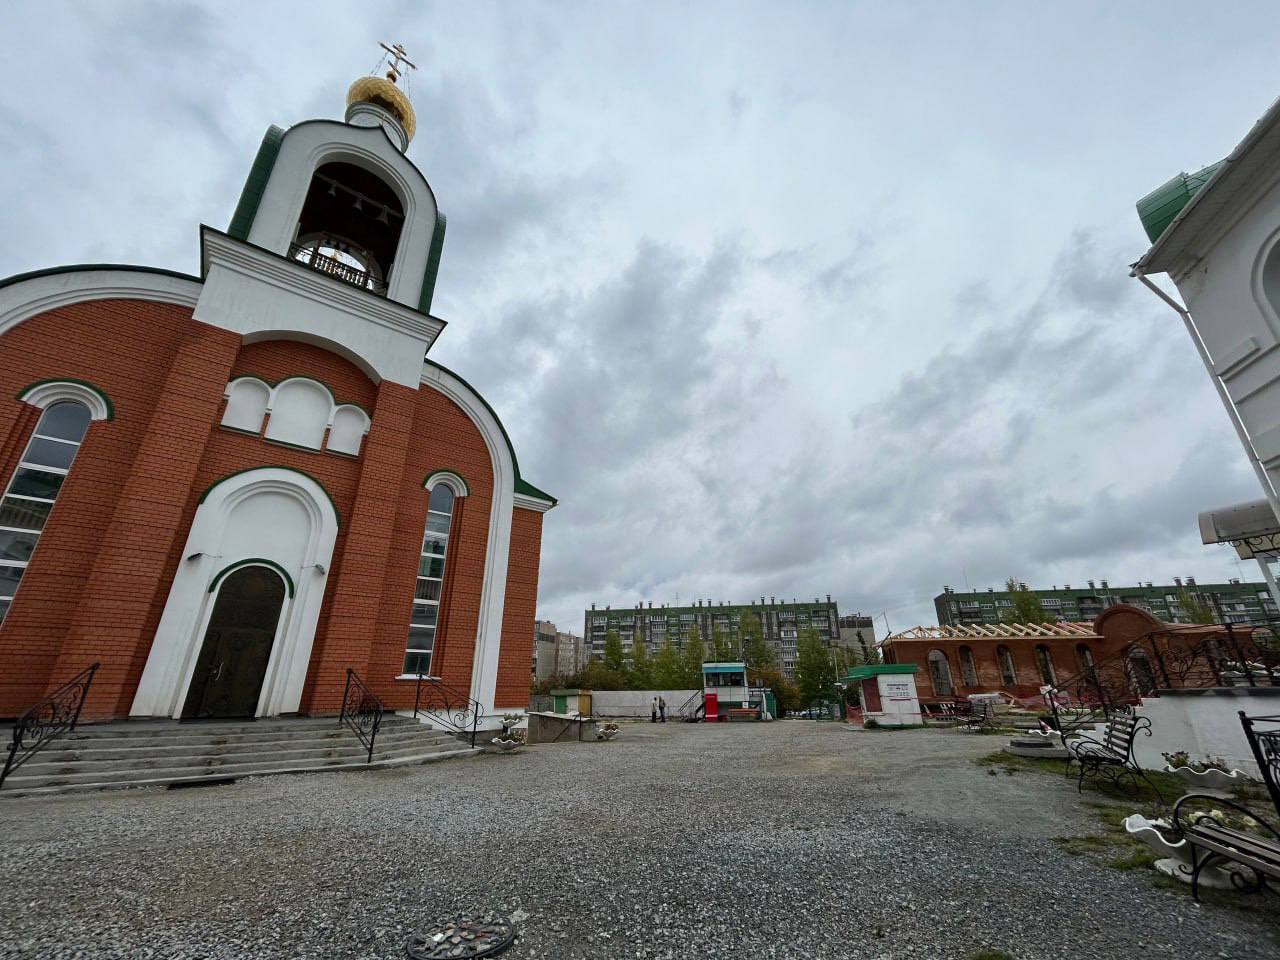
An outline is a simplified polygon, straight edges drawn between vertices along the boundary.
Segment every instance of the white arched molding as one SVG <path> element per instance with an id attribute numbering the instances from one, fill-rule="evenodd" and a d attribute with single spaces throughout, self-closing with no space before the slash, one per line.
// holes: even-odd
<path id="1" fill-rule="evenodd" d="M 461 379 L 438 366 L 426 364 L 421 380 L 422 386 L 436 391 L 455 403 L 477 427 L 484 441 L 493 469 L 493 493 L 489 524 L 470 692 L 470 696 L 482 705 L 486 713 L 493 713 L 510 550 L 515 476 L 514 463 L 501 426 L 480 397 Z"/>
<path id="2" fill-rule="evenodd" d="M 32 317 L 57 308 L 94 300 L 131 299 L 165 303 L 194 308 L 202 288 L 200 280 L 150 271 L 123 267 L 104 269 L 70 269 L 37 273 L 0 287 L 0 335 Z"/>
<path id="3" fill-rule="evenodd" d="M 317 481 L 301 472 L 282 467 L 260 467 L 227 476 L 206 491 L 196 511 L 130 712 L 134 716 L 180 716 L 216 597 L 215 581 L 228 567 L 258 563 L 285 571 L 295 584 L 294 596 L 286 598 L 269 658 L 256 715 L 269 716 L 298 711 L 340 519 L 327 492 Z"/>
<path id="4" fill-rule="evenodd" d="M 88 409 L 92 420 L 112 420 L 114 415 L 113 405 L 105 392 L 89 383 L 75 380 L 47 380 L 30 385 L 19 393 L 18 399 L 43 410 L 58 401 L 72 401 L 80 403 Z"/>
<path id="5" fill-rule="evenodd" d="M 227 402 L 221 422 L 222 426 L 259 435 L 267 411 L 270 405 L 271 385 L 256 377 L 247 376 L 236 378 L 229 382 L 224 393 Z"/>
<path id="6" fill-rule="evenodd" d="M 469 489 L 465 479 L 455 472 L 443 469 L 438 469 L 427 475 L 422 485 L 429 493 L 437 485 L 442 484 L 448 487 L 456 498 L 461 498 L 469 495 Z"/>
<path id="7" fill-rule="evenodd" d="M 335 404 L 333 393 L 323 383 L 307 377 L 293 377 L 280 381 L 272 391 L 268 408 L 270 415 L 263 439 L 319 451 L 323 447 L 326 429 L 332 421 Z"/>
<path id="8" fill-rule="evenodd" d="M 1264 348 L 1280 341 L 1280 227 L 1276 227 L 1266 238 L 1260 247 L 1251 271 L 1251 286 L 1254 299 L 1270 335 L 1270 343 L 1261 344 L 1253 343 L 1254 350 L 1247 350 L 1247 354 L 1255 353 L 1259 347 Z M 1234 367 L 1241 357 L 1228 364 Z M 1215 368 L 1224 366 L 1219 362 L 1215 364 Z M 1216 369 L 1220 376 L 1226 371 Z"/>
<path id="9" fill-rule="evenodd" d="M 424 177 L 380 127 L 362 127 L 334 121 L 316 120 L 293 125 L 283 136 L 280 148 L 249 233 L 248 243 L 287 256 L 315 170 L 326 163 L 343 162 L 364 168 L 383 180 L 403 205 L 404 225 L 394 258 L 387 295 L 390 300 L 417 308 L 436 222 L 437 205 L 433 194 Z"/>
<path id="10" fill-rule="evenodd" d="M 351 456 L 358 456 L 363 438 L 367 434 L 371 424 L 368 414 L 361 408 L 355 405 L 345 404 L 336 407 L 332 413 L 329 434 L 325 446 L 325 450 Z"/>

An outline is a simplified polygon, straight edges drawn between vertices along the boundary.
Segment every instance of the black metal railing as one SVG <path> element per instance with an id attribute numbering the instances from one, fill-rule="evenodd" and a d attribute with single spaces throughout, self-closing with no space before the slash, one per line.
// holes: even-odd
<path id="1" fill-rule="evenodd" d="M 377 734 L 379 730 L 384 712 L 383 705 L 368 687 L 358 676 L 353 669 L 348 668 L 339 723 L 347 725 L 367 749 L 367 762 L 371 763 Z"/>
<path id="2" fill-rule="evenodd" d="M 50 741 L 75 729 L 93 678 L 100 664 L 95 662 L 61 685 L 46 697 L 23 713 L 15 723 L 6 762 L 0 774 L 0 788 L 12 771 L 20 767 Z"/>
<path id="3" fill-rule="evenodd" d="M 1159 690 L 1241 686 L 1280 686 L 1280 645 L 1273 623 L 1225 623 L 1209 625 L 1217 630 L 1199 637 L 1176 631 L 1157 630 L 1123 645 L 1119 650 L 1059 684 L 1045 698 L 1063 732 L 1075 726 L 1131 711 L 1143 698 L 1156 696 Z"/>
<path id="4" fill-rule="evenodd" d="M 1254 724 L 1280 725 L 1280 716 L 1263 716 L 1247 717 L 1243 711 L 1239 711 L 1238 715 L 1253 754 L 1277 814 L 1280 815 L 1280 726 L 1271 726 L 1263 730 L 1256 729 Z"/>
<path id="5" fill-rule="evenodd" d="M 705 713 L 704 692 L 698 689 L 677 708 L 676 715 L 680 717 L 687 722 L 696 722 L 702 718 L 698 715 Z"/>
<path id="6" fill-rule="evenodd" d="M 341 281 L 382 296 L 387 296 L 387 284 L 366 271 L 320 252 L 315 247 L 292 244 L 289 249 L 290 257 L 315 270 Z"/>
<path id="7" fill-rule="evenodd" d="M 430 715 L 431 719 L 444 725 L 456 732 L 470 737 L 470 745 L 474 748 L 479 720 L 484 716 L 483 706 L 466 693 L 445 683 L 439 678 L 418 674 L 415 694 L 414 717 L 418 717 L 420 712 Z"/>

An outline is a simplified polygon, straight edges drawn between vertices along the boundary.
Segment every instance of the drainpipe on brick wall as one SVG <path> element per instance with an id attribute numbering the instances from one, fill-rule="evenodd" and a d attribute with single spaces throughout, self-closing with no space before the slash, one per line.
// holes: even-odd
<path id="1" fill-rule="evenodd" d="M 1207 371 L 1228 413 L 1230 419 L 1253 467 L 1278 523 L 1280 523 L 1280 500 L 1250 440 L 1234 403 L 1231 399 L 1221 379 L 1214 370 L 1211 358 L 1190 314 L 1185 308 L 1152 282 L 1146 275 L 1135 269 L 1130 272 L 1168 305 L 1181 317 Z M 1280 590 L 1264 561 L 1259 557 L 1258 561 L 1274 603 L 1280 608 Z"/>

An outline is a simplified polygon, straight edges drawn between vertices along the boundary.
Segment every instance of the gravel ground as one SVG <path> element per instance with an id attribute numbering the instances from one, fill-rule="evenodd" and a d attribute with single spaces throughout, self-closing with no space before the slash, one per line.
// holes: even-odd
<path id="1" fill-rule="evenodd" d="M 614 743 L 555 744 L 436 765 L 368 773 L 266 777 L 199 791 L 135 790 L 0 802 L 5 829 L 0 840 L 0 957 L 399 958 L 412 929 L 461 910 L 496 910 L 517 917 L 521 936 L 507 958 L 966 958 L 978 948 L 1002 949 L 1017 958 L 1280 958 L 1276 925 L 1224 907 L 1194 905 L 1187 891 L 1157 888 L 1146 871 L 1116 871 L 1061 851 L 1052 837 L 1098 830 L 1067 781 L 1026 774 L 992 777 L 970 760 L 998 748 L 1000 739 L 942 731 L 862 732 L 832 724 L 786 721 L 767 725 L 626 724 Z"/>

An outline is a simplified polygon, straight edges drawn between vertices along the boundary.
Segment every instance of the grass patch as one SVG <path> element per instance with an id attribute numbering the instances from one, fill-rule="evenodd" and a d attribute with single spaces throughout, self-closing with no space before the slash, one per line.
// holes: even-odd
<path id="1" fill-rule="evenodd" d="M 1114 869 L 1121 870 L 1129 870 L 1137 868 L 1154 868 L 1155 863 L 1160 857 L 1155 851 L 1144 846 L 1143 849 L 1135 851 L 1126 856 L 1113 859 L 1107 864 Z"/>

